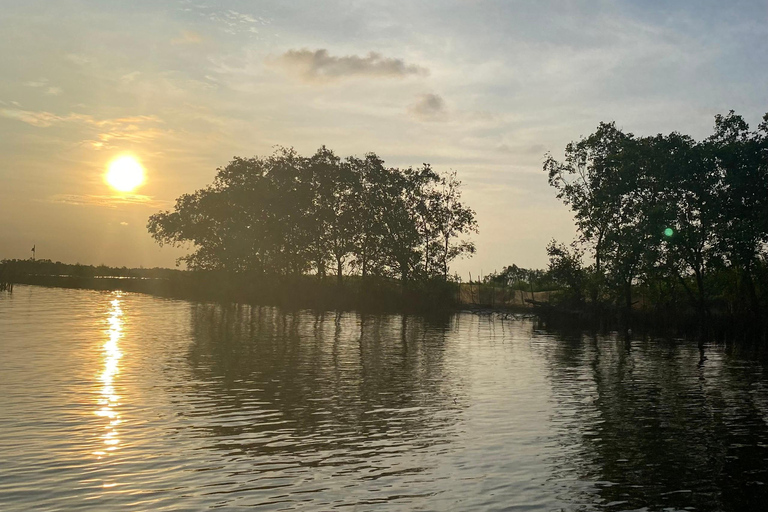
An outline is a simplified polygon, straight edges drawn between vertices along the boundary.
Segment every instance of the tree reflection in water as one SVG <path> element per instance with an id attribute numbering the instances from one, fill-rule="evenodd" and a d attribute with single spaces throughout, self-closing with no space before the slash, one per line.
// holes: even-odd
<path id="1" fill-rule="evenodd" d="M 579 480 L 595 484 L 579 491 L 593 503 L 602 503 L 607 510 L 670 507 L 677 509 L 694 506 L 696 510 L 754 510 L 768 502 L 768 428 L 765 422 L 768 404 L 765 387 L 766 373 L 763 365 L 752 357 L 745 359 L 723 351 L 712 351 L 702 363 L 695 344 L 658 340 L 629 341 L 611 337 L 560 335 L 558 343 L 549 338 L 536 345 L 548 360 L 556 413 L 553 421 L 559 425 L 563 457 L 556 461 L 554 477 L 576 472 Z"/>
<path id="2" fill-rule="evenodd" d="M 289 313 L 265 307 L 198 305 L 192 308 L 192 340 L 187 357 L 191 374 L 183 399 L 192 435 L 217 452 L 233 483 L 218 480 L 216 492 L 248 496 L 249 503 L 297 502 L 305 492 L 313 507 L 330 508 L 340 503 L 372 504 L 391 499 L 402 505 L 439 501 L 444 507 L 469 492 L 475 505 L 501 504 L 521 492 L 520 500 L 531 503 L 541 498 L 582 510 L 682 509 L 711 510 L 749 510 L 766 501 L 766 448 L 768 444 L 766 374 L 760 359 L 711 349 L 702 363 L 696 343 L 546 333 L 519 322 L 479 321 L 461 314 L 437 326 L 417 317 Z M 486 497 L 478 489 L 492 489 Z"/>
<path id="3" fill-rule="evenodd" d="M 190 390 L 202 415 L 194 419 L 195 428 L 229 456 L 248 455 L 252 465 L 243 471 L 262 473 L 276 470 L 283 485 L 289 485 L 286 468 L 311 466 L 332 469 L 340 474 L 355 471 L 361 480 L 420 473 L 431 460 L 422 451 L 436 452 L 439 446 L 452 442 L 453 428 L 462 409 L 454 404 L 457 380 L 447 372 L 442 361 L 448 323 L 434 325 L 415 317 L 387 316 L 366 316 L 350 313 L 313 314 L 308 312 L 286 313 L 267 307 L 199 305 L 192 310 L 192 342 L 188 355 L 197 389 Z"/>

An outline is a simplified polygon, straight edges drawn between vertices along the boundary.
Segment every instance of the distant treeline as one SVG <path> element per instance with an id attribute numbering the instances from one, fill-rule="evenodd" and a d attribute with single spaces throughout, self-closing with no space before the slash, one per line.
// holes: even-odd
<path id="1" fill-rule="evenodd" d="M 514 264 L 505 267 L 500 271 L 489 274 L 480 280 L 482 283 L 505 287 L 517 290 L 534 292 L 541 291 L 550 291 L 560 289 L 561 284 L 556 277 L 548 270 L 523 268 Z"/>
<path id="2" fill-rule="evenodd" d="M 16 276 L 34 275 L 49 276 L 61 276 L 85 278 L 107 277 L 126 278 L 138 278 L 169 279 L 180 275 L 184 272 L 178 269 L 156 268 L 143 268 L 109 267 L 103 264 L 98 266 L 79 264 L 69 264 L 46 259 L 36 260 L 7 259 L 0 261 L 0 275 L 9 278 Z"/>
<path id="3" fill-rule="evenodd" d="M 640 137 L 624 132 L 612 123 L 601 123 L 594 134 L 566 146 L 564 162 L 549 156 L 543 165 L 551 184 L 574 213 L 580 237 L 570 246 L 553 241 L 547 249 L 550 258 L 549 275 L 562 289 L 561 302 L 575 310 L 586 311 L 609 307 L 620 308 L 628 315 L 639 310 L 672 324 L 693 317 L 705 330 L 718 325 L 744 325 L 764 332 L 768 301 L 768 113 L 756 131 L 751 131 L 743 118 L 731 111 L 727 116 L 716 115 L 714 133 L 700 142 L 680 133 Z M 585 264 L 585 256 L 593 263 Z"/>
<path id="4" fill-rule="evenodd" d="M 400 169 L 386 166 L 377 155 L 370 153 L 363 158 L 349 157 L 342 159 L 323 146 L 311 157 L 301 156 L 292 149 L 279 149 L 270 157 L 236 158 L 219 170 L 212 185 L 178 198 L 173 211 L 160 212 L 150 217 L 147 229 L 158 243 L 193 247 L 194 251 L 181 259 L 190 269 L 227 272 L 252 276 L 289 276 L 312 275 L 322 278 L 332 271 L 341 283 L 344 275 L 356 275 L 365 280 L 370 277 L 399 279 L 402 283 L 450 279 L 450 262 L 463 255 L 475 253 L 474 244 L 463 237 L 478 230 L 474 212 L 461 201 L 460 183 L 455 173 L 438 175 L 427 163 L 418 168 Z"/>

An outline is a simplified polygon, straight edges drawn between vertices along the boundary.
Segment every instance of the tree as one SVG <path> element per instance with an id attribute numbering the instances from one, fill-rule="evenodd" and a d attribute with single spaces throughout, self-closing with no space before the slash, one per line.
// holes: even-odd
<path id="1" fill-rule="evenodd" d="M 379 274 L 383 273 L 384 261 L 382 248 L 385 229 L 383 221 L 383 213 L 386 202 L 381 191 L 385 188 L 389 174 L 384 166 L 384 162 L 374 153 L 368 153 L 363 160 L 355 157 L 348 157 L 346 161 L 355 177 L 353 181 L 353 221 L 357 229 L 352 263 L 353 267 L 359 269 L 364 281 L 371 274 Z"/>
<path id="2" fill-rule="evenodd" d="M 756 131 L 750 131 L 744 119 L 731 111 L 728 115 L 715 117 L 715 134 L 700 142 L 680 133 L 642 137 L 622 132 L 612 123 L 601 123 L 594 134 L 566 146 L 564 163 L 558 162 L 550 154 L 543 165 L 551 185 L 557 189 L 559 198 L 573 210 L 581 241 L 595 259 L 594 277 L 587 280 L 608 285 L 608 289 L 629 310 L 632 306 L 633 287 L 640 283 L 659 290 L 675 290 L 668 281 L 672 276 L 686 291 L 702 325 L 708 320 L 713 300 L 726 298 L 725 283 L 735 281 L 731 276 L 738 276 L 739 290 L 730 294 L 749 306 L 753 319 L 761 315 L 768 279 L 765 274 L 768 239 L 768 113 Z M 590 292 L 593 301 L 606 295 L 596 285 Z M 561 248 L 550 246 L 561 262 L 567 261 Z M 665 286 L 654 286 L 661 279 Z"/>
<path id="3" fill-rule="evenodd" d="M 584 241 L 592 245 L 598 275 L 602 274 L 605 249 L 605 236 L 616 220 L 620 206 L 615 203 L 616 196 L 605 183 L 610 183 L 606 178 L 615 173 L 627 139 L 633 138 L 632 134 L 627 135 L 615 127 L 615 123 L 600 123 L 596 132 L 587 138 L 567 144 L 565 152 L 565 160 L 562 164 L 547 154 L 543 168 L 548 175 L 549 183 L 558 191 L 557 195 L 574 213 L 577 226 Z"/>
<path id="4" fill-rule="evenodd" d="M 460 203 L 460 184 L 454 175 L 442 178 L 427 164 L 417 169 L 389 168 L 372 152 L 363 159 L 351 157 L 343 160 L 322 146 L 312 157 L 302 157 L 292 149 L 281 148 L 267 158 L 235 158 L 217 173 L 213 184 L 179 198 L 173 211 L 162 211 L 151 216 L 146 227 L 158 243 L 193 247 L 194 251 L 180 259 L 193 269 L 280 275 L 314 273 L 324 277 L 328 262 L 334 262 L 338 283 L 342 282 L 345 268 L 359 269 L 365 279 L 371 273 L 397 275 L 403 282 L 436 274 L 447 278 L 449 262 L 458 255 L 475 250 L 470 242 L 454 240 L 477 229 L 473 211 Z"/>
<path id="5" fill-rule="evenodd" d="M 160 212 L 150 217 L 147 228 L 158 243 L 184 246 L 190 243 L 196 248 L 194 252 L 180 259 L 192 269 L 237 271 L 254 271 L 262 273 L 295 274 L 306 272 L 310 267 L 318 229 L 312 205 L 314 197 L 307 160 L 291 149 L 281 148 L 268 158 L 233 159 L 226 167 L 219 169 L 213 184 L 191 194 L 184 194 L 177 200 L 174 211 Z"/>
<path id="6" fill-rule="evenodd" d="M 347 257 L 354 250 L 357 233 L 355 221 L 354 175 L 348 162 L 342 162 L 334 153 L 323 146 L 308 160 L 314 182 L 314 196 L 311 207 L 315 221 L 314 225 L 317 231 L 311 239 L 315 249 L 318 273 L 324 275 L 324 260 L 330 253 L 336 265 L 337 280 L 340 285 L 343 278 L 343 269 Z"/>
<path id="7" fill-rule="evenodd" d="M 716 173 L 721 181 L 718 191 L 716 216 L 713 220 L 718 237 L 718 250 L 726 265 L 733 266 L 740 278 L 742 287 L 753 316 L 759 316 L 760 302 L 757 291 L 755 273 L 761 266 L 761 253 L 768 242 L 768 114 L 764 115 L 763 121 L 756 132 L 750 132 L 749 127 L 742 117 L 731 111 L 725 116 L 717 115 L 715 119 L 715 133 L 705 141 L 706 150 Z"/>
<path id="8" fill-rule="evenodd" d="M 546 249 L 549 257 L 548 273 L 555 283 L 561 286 L 564 291 L 567 301 L 579 304 L 584 303 L 585 293 L 584 295 L 586 278 L 582 260 L 583 256 L 583 250 L 578 247 L 576 243 L 571 244 L 570 248 L 564 244 L 551 240 Z"/>
<path id="9" fill-rule="evenodd" d="M 440 178 L 426 165 L 418 169 L 409 168 L 401 172 L 391 169 L 387 171 L 384 186 L 379 189 L 382 194 L 384 206 L 382 214 L 383 226 L 383 243 L 387 265 L 397 273 L 403 283 L 407 283 L 414 274 L 419 275 L 422 268 L 420 265 L 425 248 L 423 243 L 427 235 L 423 226 L 427 225 L 425 204 L 429 187 Z"/>
<path id="10" fill-rule="evenodd" d="M 601 287 L 605 280 L 623 290 L 624 303 L 628 309 L 632 303 L 632 284 L 638 273 L 648 229 L 648 219 L 643 215 L 649 195 L 644 193 L 641 184 L 646 177 L 644 162 L 647 158 L 646 146 L 631 133 L 627 134 L 616 128 L 615 123 L 601 123 L 595 133 L 575 143 L 569 143 L 566 148 L 564 163 L 557 162 L 550 154 L 545 160 L 544 169 L 548 174 L 550 185 L 558 189 L 558 195 L 573 211 L 582 242 L 590 246 L 595 260 L 593 284 L 590 295 L 594 304 L 602 297 Z"/>
<path id="11" fill-rule="evenodd" d="M 475 219 L 475 212 L 461 203 L 461 183 L 457 178 L 455 171 L 441 178 L 439 191 L 431 196 L 430 209 L 434 226 L 434 232 L 437 236 L 432 253 L 439 264 L 444 279 L 448 279 L 449 262 L 465 254 L 474 254 L 476 249 L 474 243 L 458 238 L 462 235 L 478 231 L 478 225 Z"/>

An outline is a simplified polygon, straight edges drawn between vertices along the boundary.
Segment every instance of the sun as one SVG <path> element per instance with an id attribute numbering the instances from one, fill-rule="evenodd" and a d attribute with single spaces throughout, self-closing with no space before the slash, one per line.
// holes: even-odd
<path id="1" fill-rule="evenodd" d="M 131 192 L 144 183 L 145 179 L 144 170 L 142 166 L 137 159 L 132 156 L 122 156 L 110 162 L 108 170 L 105 176 L 105 181 L 115 190 L 121 192 Z"/>

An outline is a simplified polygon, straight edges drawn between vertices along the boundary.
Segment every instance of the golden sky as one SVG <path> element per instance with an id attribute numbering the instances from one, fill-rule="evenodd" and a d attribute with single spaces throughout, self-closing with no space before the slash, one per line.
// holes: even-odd
<path id="1" fill-rule="evenodd" d="M 546 266 L 545 245 L 552 237 L 567 242 L 575 235 L 570 214 L 555 198 L 540 167 L 547 150 L 559 157 L 567 142 L 592 132 L 600 121 L 615 120 L 622 129 L 644 135 L 677 130 L 699 138 L 710 134 L 714 115 L 734 109 L 754 125 L 768 109 L 768 6 L 766 2 L 553 1 L 317 2 L 206 1 L 136 2 L 56 0 L 5 3 L 0 26 L 0 258 L 27 258 L 34 243 L 39 259 L 123 266 L 172 266 L 180 251 L 155 245 L 144 228 L 149 214 L 172 207 L 175 197 L 205 185 L 234 156 L 266 155 L 277 145 L 292 146 L 307 155 L 324 144 L 343 156 L 376 152 L 391 166 L 430 164 L 439 171 L 457 170 L 465 185 L 465 199 L 478 213 L 477 256 L 454 266 L 462 275 L 486 273 L 511 263 L 534 268 Z M 146 182 L 132 193 L 116 193 L 103 179 L 111 160 L 126 154 L 135 156 L 145 168 Z"/>

